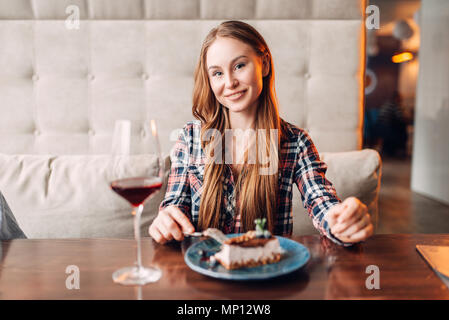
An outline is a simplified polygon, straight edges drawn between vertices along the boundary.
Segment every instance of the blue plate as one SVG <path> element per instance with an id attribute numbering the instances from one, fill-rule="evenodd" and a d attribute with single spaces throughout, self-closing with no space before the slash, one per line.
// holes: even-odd
<path id="1" fill-rule="evenodd" d="M 284 253 L 281 260 L 277 263 L 264 265 L 250 268 L 244 268 L 233 270 L 228 270 L 219 263 L 212 267 L 209 263 L 207 259 L 202 258 L 201 251 L 206 252 L 207 258 L 219 251 L 221 246 L 218 242 L 212 239 L 207 239 L 196 243 L 189 247 L 185 254 L 184 259 L 186 263 L 192 270 L 208 276 L 221 279 L 236 280 L 259 280 L 272 278 L 287 274 L 296 270 L 305 265 L 310 258 L 310 252 L 306 247 L 299 243 L 283 237 L 277 236 Z M 241 234 L 231 234 L 227 237 L 234 237 Z"/>

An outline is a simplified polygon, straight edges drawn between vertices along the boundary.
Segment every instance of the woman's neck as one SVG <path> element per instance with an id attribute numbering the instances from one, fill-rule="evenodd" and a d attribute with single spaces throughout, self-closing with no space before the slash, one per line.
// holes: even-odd
<path id="1" fill-rule="evenodd" d="M 240 135 L 238 140 L 233 134 L 232 141 L 226 141 L 226 143 L 232 143 L 232 147 L 227 150 L 232 150 L 232 157 L 233 161 L 231 166 L 233 169 L 235 180 L 237 180 L 240 171 L 245 161 L 244 156 L 245 151 L 250 151 L 255 142 L 254 140 L 255 136 L 250 134 L 251 135 L 244 134 L 241 137 L 241 132 L 237 134 Z M 252 106 L 254 107 L 248 109 L 241 112 L 233 112 L 229 111 L 229 118 L 231 130 L 236 130 L 238 129 L 244 131 L 244 132 L 249 129 L 256 129 L 256 119 L 257 105 Z"/>
<path id="2" fill-rule="evenodd" d="M 253 107 L 241 112 L 235 112 L 229 111 L 229 117 L 230 125 L 231 129 L 240 129 L 244 130 L 251 129 L 255 129 L 256 121 L 256 117 L 257 107 Z"/>

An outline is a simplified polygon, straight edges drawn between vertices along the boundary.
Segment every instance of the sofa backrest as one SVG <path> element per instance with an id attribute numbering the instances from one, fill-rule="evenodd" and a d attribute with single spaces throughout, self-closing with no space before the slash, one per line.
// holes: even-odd
<path id="1" fill-rule="evenodd" d="M 0 153 L 15 154 L 103 154 L 109 152 L 114 121 L 121 118 L 136 121 L 147 118 L 155 118 L 158 123 L 163 150 L 167 155 L 177 136 L 177 130 L 192 118 L 191 103 L 194 69 L 203 39 L 210 29 L 227 19 L 241 19 L 256 27 L 266 39 L 273 54 L 276 74 L 276 85 L 281 115 L 284 119 L 309 131 L 320 152 L 358 150 L 361 146 L 364 63 L 364 0 L 225 0 L 130 0 L 124 1 L 110 0 L 80 1 L 16 0 L 0 2 Z M 132 133 L 136 142 L 147 139 L 142 130 L 137 129 Z M 79 25 L 74 21 L 79 12 Z"/>

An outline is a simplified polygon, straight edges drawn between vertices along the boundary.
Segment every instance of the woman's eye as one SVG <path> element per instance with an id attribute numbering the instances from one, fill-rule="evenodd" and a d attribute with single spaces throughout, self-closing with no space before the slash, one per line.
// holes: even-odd
<path id="1" fill-rule="evenodd" d="M 244 67 L 246 65 L 244 63 L 240 63 L 236 65 L 235 68 L 236 69 L 240 69 Z"/>
<path id="2" fill-rule="evenodd" d="M 216 77 L 214 76 L 220 76 L 223 74 L 221 72 L 217 71 L 213 73 L 212 76 Z"/>

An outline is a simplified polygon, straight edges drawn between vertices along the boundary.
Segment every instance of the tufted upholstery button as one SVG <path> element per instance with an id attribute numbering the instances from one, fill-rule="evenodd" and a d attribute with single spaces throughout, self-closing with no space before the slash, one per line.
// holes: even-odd
<path id="1" fill-rule="evenodd" d="M 88 135 L 90 136 L 94 136 L 95 135 L 95 131 L 93 129 L 89 129 L 88 131 Z"/>
<path id="2" fill-rule="evenodd" d="M 92 81 L 96 78 L 95 77 L 94 75 L 89 73 L 87 76 L 88 80 Z"/>
<path id="3" fill-rule="evenodd" d="M 306 79 L 310 79 L 311 78 L 311 74 L 309 73 L 305 73 L 304 76 Z"/>
<path id="4" fill-rule="evenodd" d="M 146 73 L 142 73 L 141 77 L 143 81 L 144 80 L 148 80 L 149 78 L 148 74 Z"/>
<path id="5" fill-rule="evenodd" d="M 33 134 L 35 135 L 33 136 L 38 136 L 42 133 L 37 129 L 35 130 L 34 130 Z"/>
<path id="6" fill-rule="evenodd" d="M 38 81 L 39 80 L 39 76 L 37 74 L 33 74 L 32 76 L 32 80 L 34 81 Z"/>

